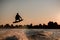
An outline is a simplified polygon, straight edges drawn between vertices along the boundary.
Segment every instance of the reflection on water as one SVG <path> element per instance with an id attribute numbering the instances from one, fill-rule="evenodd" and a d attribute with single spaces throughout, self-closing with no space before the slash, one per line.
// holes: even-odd
<path id="1" fill-rule="evenodd" d="M 5 37 L 11 37 L 15 36 L 20 40 L 60 40 L 60 29 L 0 29 L 0 40 L 3 40 L 7 38 Z"/>

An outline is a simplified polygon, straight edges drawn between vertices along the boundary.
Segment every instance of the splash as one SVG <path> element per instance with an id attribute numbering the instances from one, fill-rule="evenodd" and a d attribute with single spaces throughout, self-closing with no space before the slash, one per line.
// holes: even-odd
<path id="1" fill-rule="evenodd" d="M 14 36 L 14 35 L 20 40 L 28 40 L 27 36 L 26 35 L 23 30 L 24 29 L 11 29 L 11 30 L 4 32 L 6 33 L 0 34 L 0 40 L 4 39 L 9 36 Z"/>

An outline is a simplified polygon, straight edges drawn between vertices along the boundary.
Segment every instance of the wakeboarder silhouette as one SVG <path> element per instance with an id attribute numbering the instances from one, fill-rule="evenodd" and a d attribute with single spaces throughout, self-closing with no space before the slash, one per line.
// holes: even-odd
<path id="1" fill-rule="evenodd" d="M 23 21 L 22 17 L 18 14 L 20 13 L 17 13 L 15 17 L 15 22 L 12 23 L 17 23 Z"/>

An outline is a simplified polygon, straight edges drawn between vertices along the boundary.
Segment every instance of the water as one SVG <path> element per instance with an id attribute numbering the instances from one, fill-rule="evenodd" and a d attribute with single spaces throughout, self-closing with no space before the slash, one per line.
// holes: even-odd
<path id="1" fill-rule="evenodd" d="M 14 35 L 20 40 L 60 40 L 60 29 L 0 29 L 0 40 L 2 40 L 9 36 L 13 36 Z"/>

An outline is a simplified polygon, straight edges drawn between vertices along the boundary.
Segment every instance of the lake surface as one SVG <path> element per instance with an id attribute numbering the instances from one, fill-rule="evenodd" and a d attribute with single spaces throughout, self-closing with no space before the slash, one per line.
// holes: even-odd
<path id="1" fill-rule="evenodd" d="M 10 37 L 15 35 L 19 40 L 60 40 L 60 29 L 0 29 L 0 40 L 2 40 L 6 38 L 6 37 Z"/>

